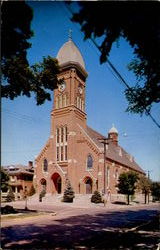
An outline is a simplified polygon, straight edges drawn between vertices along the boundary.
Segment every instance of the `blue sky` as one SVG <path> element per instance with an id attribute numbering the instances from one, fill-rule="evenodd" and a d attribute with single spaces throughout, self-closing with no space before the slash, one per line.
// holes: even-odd
<path id="1" fill-rule="evenodd" d="M 114 123 L 119 132 L 119 143 L 128 153 L 132 154 L 139 165 L 146 171 L 151 170 L 150 175 L 153 180 L 158 180 L 160 176 L 159 174 L 160 164 L 160 135 L 159 130 L 149 117 L 126 113 L 127 103 L 124 94 L 124 87 L 113 75 L 106 64 L 100 65 L 99 60 L 99 53 L 93 44 L 89 41 L 83 41 L 83 35 L 78 24 L 73 23 L 69 20 L 70 15 L 63 2 L 43 2 L 37 1 L 35 2 L 28 2 L 34 11 L 34 17 L 32 23 L 32 28 L 34 32 L 34 37 L 30 40 L 32 47 L 28 51 L 28 59 L 31 65 L 42 60 L 43 56 L 51 56 L 56 57 L 59 49 L 68 39 L 68 30 L 72 28 L 72 36 L 73 40 L 82 53 L 85 62 L 88 75 L 86 83 L 86 102 L 87 124 L 104 135 L 108 135 L 107 134 L 113 123 Z M 50 132 L 50 112 L 52 108 L 53 100 L 40 106 L 37 106 L 33 95 L 32 98 L 23 97 L 19 97 L 12 101 L 5 99 L 2 100 L 2 165 L 15 164 L 21 163 L 27 165 L 28 161 L 34 161 L 35 157 L 39 153 L 49 136 Z M 133 86 L 136 80 L 133 74 L 127 70 L 127 65 L 133 57 L 132 50 L 128 44 L 121 38 L 118 47 L 116 43 L 112 49 L 110 59 L 128 83 Z M 160 109 L 159 105 L 153 105 L 152 115 L 159 121 L 159 117 Z"/>

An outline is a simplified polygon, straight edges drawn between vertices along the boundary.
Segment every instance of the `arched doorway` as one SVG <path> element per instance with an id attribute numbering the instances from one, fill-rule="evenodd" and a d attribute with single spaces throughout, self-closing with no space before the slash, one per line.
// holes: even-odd
<path id="1" fill-rule="evenodd" d="M 84 181 L 85 182 L 86 190 L 86 194 L 91 194 L 92 192 L 92 179 L 90 177 L 86 177 Z"/>
<path id="2" fill-rule="evenodd" d="M 40 181 L 41 187 L 41 192 L 42 190 L 46 191 L 46 181 L 43 177 Z"/>
<path id="3" fill-rule="evenodd" d="M 55 190 L 59 195 L 62 191 L 62 181 L 61 177 L 58 173 L 54 173 L 52 176 L 53 183 L 54 183 Z"/>

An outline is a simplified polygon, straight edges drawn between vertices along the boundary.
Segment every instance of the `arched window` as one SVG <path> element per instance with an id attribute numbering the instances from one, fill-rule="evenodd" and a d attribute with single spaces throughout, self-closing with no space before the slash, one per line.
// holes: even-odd
<path id="1" fill-rule="evenodd" d="M 79 108 L 79 97 L 77 97 L 77 108 Z"/>
<path id="2" fill-rule="evenodd" d="M 118 181 L 118 177 L 119 179 L 118 173 L 118 169 L 116 169 L 115 172 L 115 177 L 117 183 Z"/>
<path id="3" fill-rule="evenodd" d="M 93 159 L 91 155 L 88 155 L 87 160 L 87 169 L 92 169 L 93 167 Z"/>
<path id="4" fill-rule="evenodd" d="M 56 97 L 55 100 L 55 108 L 58 109 L 58 97 Z"/>
<path id="5" fill-rule="evenodd" d="M 84 101 L 82 99 L 82 111 L 84 111 Z"/>
<path id="6" fill-rule="evenodd" d="M 43 165 L 43 171 L 46 172 L 48 171 L 48 161 L 45 159 L 44 158 Z"/>
<path id="7" fill-rule="evenodd" d="M 59 143 L 59 138 L 60 134 L 59 129 L 58 127 L 56 130 L 56 142 Z"/>
<path id="8" fill-rule="evenodd" d="M 67 130 L 67 126 L 62 126 L 64 127 L 60 127 L 56 129 L 56 157 L 57 161 L 67 161 L 67 138 L 68 134 Z"/>
<path id="9" fill-rule="evenodd" d="M 67 105 L 66 99 L 66 95 L 63 95 L 63 107 L 66 107 Z"/>
<path id="10" fill-rule="evenodd" d="M 79 109 L 82 109 L 82 101 L 80 97 L 79 102 Z"/>
<path id="11" fill-rule="evenodd" d="M 62 108 L 62 96 L 63 95 L 59 96 L 59 108 Z"/>

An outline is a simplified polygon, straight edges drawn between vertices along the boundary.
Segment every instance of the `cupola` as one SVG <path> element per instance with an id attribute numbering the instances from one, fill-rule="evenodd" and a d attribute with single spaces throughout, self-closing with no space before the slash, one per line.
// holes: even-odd
<path id="1" fill-rule="evenodd" d="M 111 129 L 110 129 L 108 133 L 108 137 L 109 141 L 115 143 L 113 144 L 118 145 L 118 131 L 115 127 L 114 124 L 113 124 Z"/>

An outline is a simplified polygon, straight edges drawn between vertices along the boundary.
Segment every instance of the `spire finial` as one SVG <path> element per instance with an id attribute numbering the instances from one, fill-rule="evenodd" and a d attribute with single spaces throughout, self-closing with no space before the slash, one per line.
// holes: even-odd
<path id="1" fill-rule="evenodd" d="M 70 28 L 68 33 L 69 41 L 72 40 L 72 30 Z"/>

